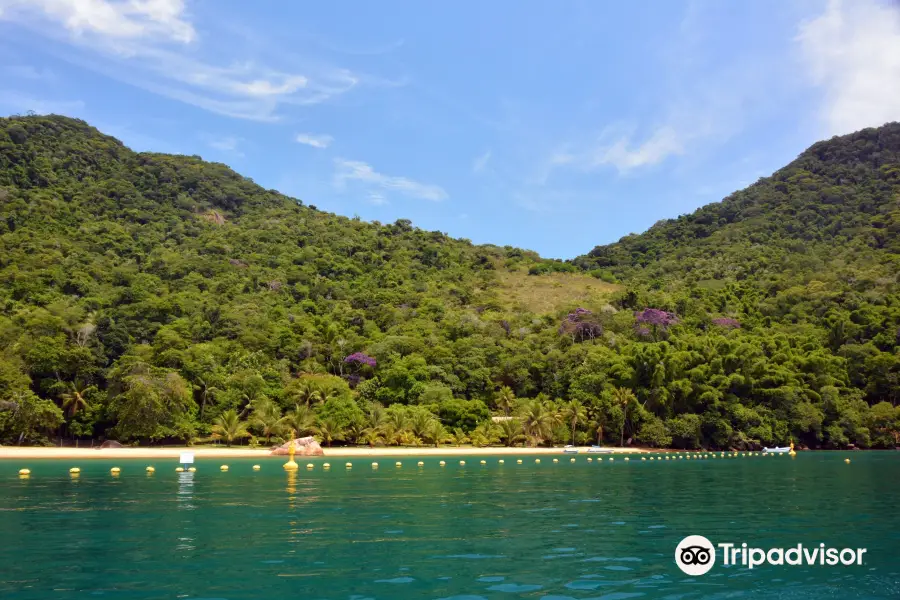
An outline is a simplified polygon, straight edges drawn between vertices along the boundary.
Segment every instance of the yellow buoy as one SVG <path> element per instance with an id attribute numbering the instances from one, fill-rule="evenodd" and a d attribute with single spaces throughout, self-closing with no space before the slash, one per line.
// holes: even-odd
<path id="1" fill-rule="evenodd" d="M 180 472 L 178 473 L 184 472 L 184 468 L 182 467 L 177 467 L 176 470 L 176 472 Z"/>
<path id="2" fill-rule="evenodd" d="M 536 460 L 535 458 L 535 463 L 538 464 L 542 461 L 538 458 Z"/>
<path id="3" fill-rule="evenodd" d="M 442 460 L 439 463 L 439 465 L 443 467 L 444 466 L 446 465 L 446 462 Z"/>
<path id="4" fill-rule="evenodd" d="M 345 467 L 349 469 L 352 468 L 352 464 L 351 462 L 347 462 L 345 465 Z"/>
<path id="5" fill-rule="evenodd" d="M 307 469 L 310 470 L 314 468 L 314 464 L 312 463 L 307 463 L 306 466 Z"/>
<path id="6" fill-rule="evenodd" d="M 847 458 L 843 461 L 848 464 L 851 462 L 849 458 Z"/>
<path id="7" fill-rule="evenodd" d="M 74 474 L 79 474 L 80 472 L 80 468 L 76 467 L 73 467 L 69 469 L 69 473 Z"/>
<path id="8" fill-rule="evenodd" d="M 224 472 L 229 470 L 229 466 L 227 465 L 221 465 L 219 470 Z"/>
<path id="9" fill-rule="evenodd" d="M 261 466 L 259 465 L 253 465 L 252 468 L 255 471 L 259 471 L 261 468 Z"/>
<path id="10" fill-rule="evenodd" d="M 372 466 L 373 469 L 377 469 L 379 465 L 378 464 L 377 462 L 372 462 L 371 466 Z"/>
<path id="11" fill-rule="evenodd" d="M 294 460 L 295 452 L 295 444 L 291 442 L 288 449 L 289 455 L 289 461 L 283 464 L 283 469 L 287 471 L 294 471 L 298 470 L 299 466 Z M 293 438 L 293 429 L 291 432 Z"/>
<path id="12" fill-rule="evenodd" d="M 465 460 L 460 460 L 459 463 L 461 466 L 465 466 L 466 463 Z"/>
<path id="13" fill-rule="evenodd" d="M 114 467 L 110 469 L 110 473 L 114 476 L 118 476 L 120 474 L 121 470 L 119 467 Z"/>
<path id="14" fill-rule="evenodd" d="M 197 471 L 196 467 L 192 467 L 194 466 L 188 468 L 189 473 L 190 472 L 195 472 Z"/>
<path id="15" fill-rule="evenodd" d="M 667 456 L 666 455 L 665 460 L 670 460 L 669 456 Z"/>
<path id="16" fill-rule="evenodd" d="M 552 462 L 557 463 L 559 462 L 557 458 L 553 458 Z"/>
<path id="17" fill-rule="evenodd" d="M 522 462 L 522 459 L 517 459 L 517 464 L 522 464 L 523 460 Z"/>
<path id="18" fill-rule="evenodd" d="M 655 457 L 651 456 L 650 458 L 649 456 L 649 460 L 655 460 Z"/>
<path id="19" fill-rule="evenodd" d="M 25 477 L 29 476 L 31 473 L 30 469 L 26 468 L 25 468 L 18 470 L 18 474 Z"/>
<path id="20" fill-rule="evenodd" d="M 147 466 L 145 470 L 146 470 L 147 473 L 154 473 L 155 471 L 155 467 L 151 466 Z"/>
<path id="21" fill-rule="evenodd" d="M 646 461 L 646 457 L 641 457 L 642 462 L 643 461 Z"/>
<path id="22" fill-rule="evenodd" d="M 481 460 L 480 463 L 482 465 L 486 465 L 486 460 Z"/>
<path id="23" fill-rule="evenodd" d="M 498 463 L 500 464 L 504 464 L 504 460 L 503 459 L 499 459 Z"/>
<path id="24" fill-rule="evenodd" d="M 323 469 L 330 469 L 330 463 L 324 463 L 323 465 Z"/>
<path id="25" fill-rule="evenodd" d="M 629 457 L 625 457 L 624 459 L 625 461 L 629 461 L 630 459 Z"/>
<path id="26" fill-rule="evenodd" d="M 572 463 L 575 463 L 576 461 L 576 459 L 574 458 L 570 458 L 570 462 Z"/>
<path id="27" fill-rule="evenodd" d="M 422 461 L 418 461 L 417 466 L 421 467 L 424 466 L 424 462 Z"/>
<path id="28" fill-rule="evenodd" d="M 402 467 L 402 462 L 398 461 L 395 464 L 396 467 Z"/>
<path id="29" fill-rule="evenodd" d="M 593 458 L 589 457 L 587 458 L 587 462 L 593 462 Z"/>

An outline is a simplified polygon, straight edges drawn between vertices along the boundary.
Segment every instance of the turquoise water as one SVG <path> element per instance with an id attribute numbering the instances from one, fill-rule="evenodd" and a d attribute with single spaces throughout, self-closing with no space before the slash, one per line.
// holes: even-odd
<path id="1" fill-rule="evenodd" d="M 0 598 L 9 600 L 82 599 L 379 599 L 566 599 L 900 598 L 900 453 L 807 453 L 796 456 L 704 460 L 587 462 L 584 454 L 573 464 L 561 453 L 558 465 L 545 455 L 538 466 L 526 455 L 521 466 L 509 455 L 501 466 L 497 457 L 468 457 L 464 468 L 452 457 L 442 469 L 438 457 L 426 456 L 423 469 L 407 457 L 397 470 L 394 458 L 379 458 L 380 469 L 372 471 L 370 459 L 354 459 L 352 471 L 343 467 L 347 459 L 329 458 L 331 469 L 301 469 L 293 483 L 281 468 L 283 456 L 262 461 L 229 459 L 230 472 L 219 472 L 222 460 L 198 462 L 195 474 L 175 474 L 175 461 L 157 462 L 154 476 L 144 472 L 147 461 L 81 460 L 82 475 L 73 481 L 67 472 L 73 461 L 0 461 Z M 708 574 L 694 578 L 684 575 L 673 562 L 675 545 L 688 534 L 763 547 L 806 545 L 868 548 L 863 566 L 721 566 L 721 558 Z M 32 477 L 21 481 L 15 473 L 26 465 Z M 123 468 L 119 478 L 109 476 L 112 465 Z"/>

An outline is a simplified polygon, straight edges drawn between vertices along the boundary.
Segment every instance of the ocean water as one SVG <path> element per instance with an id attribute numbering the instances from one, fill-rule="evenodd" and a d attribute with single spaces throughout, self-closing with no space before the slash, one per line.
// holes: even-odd
<path id="1" fill-rule="evenodd" d="M 155 462 L 156 474 L 145 474 L 146 461 L 84 460 L 77 480 L 67 474 L 74 461 L 0 461 L 0 597 L 6 600 L 87 599 L 329 599 L 362 600 L 448 599 L 461 600 L 529 598 L 537 600 L 714 599 L 900 598 L 900 452 L 807 453 L 792 458 L 786 456 L 657 461 L 586 461 L 586 456 L 541 457 L 540 465 L 526 454 L 518 457 L 467 457 L 465 467 L 456 459 L 423 455 L 423 468 L 413 459 L 379 459 L 380 469 L 372 471 L 370 459 L 354 459 L 349 471 L 341 458 L 312 459 L 316 468 L 288 475 L 280 468 L 285 459 L 199 461 L 197 473 L 175 473 L 176 461 Z M 705 576 L 688 577 L 674 563 L 675 546 L 690 534 L 767 549 L 798 545 L 867 548 L 863 566 L 724 566 L 721 558 Z M 19 467 L 33 470 L 28 480 L 17 477 Z M 123 469 L 119 478 L 109 475 L 112 465 Z"/>

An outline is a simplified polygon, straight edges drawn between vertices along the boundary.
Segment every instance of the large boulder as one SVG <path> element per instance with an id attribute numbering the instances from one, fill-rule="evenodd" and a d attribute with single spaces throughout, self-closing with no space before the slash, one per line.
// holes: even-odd
<path id="1" fill-rule="evenodd" d="M 324 451 L 316 440 L 312 436 L 308 437 L 298 438 L 288 442 L 270 451 L 272 455 L 288 455 L 290 446 L 293 443 L 295 450 L 295 454 L 301 456 L 320 456 L 324 455 Z"/>

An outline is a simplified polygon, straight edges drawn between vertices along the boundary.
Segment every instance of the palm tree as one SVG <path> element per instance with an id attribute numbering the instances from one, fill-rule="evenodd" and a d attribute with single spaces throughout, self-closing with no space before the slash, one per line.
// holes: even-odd
<path id="1" fill-rule="evenodd" d="M 295 431 L 297 436 L 301 436 L 315 432 L 315 416 L 312 410 L 306 404 L 297 404 L 294 410 L 288 413 L 285 419 L 285 424 Z"/>
<path id="2" fill-rule="evenodd" d="M 537 400 L 533 400 L 524 406 L 521 417 L 526 435 L 531 439 L 533 447 L 551 435 L 551 430 L 554 424 L 558 422 L 558 415 L 549 407 L 549 403 L 543 403 Z"/>
<path id="3" fill-rule="evenodd" d="M 479 447 L 491 445 L 499 439 L 495 423 L 491 420 L 486 420 L 479 424 L 471 434 L 471 440 L 474 445 Z"/>
<path id="4" fill-rule="evenodd" d="M 622 407 L 623 411 L 623 416 L 621 429 L 620 446 L 624 446 L 624 431 L 627 418 L 627 412 L 629 405 L 636 400 L 636 396 L 631 389 L 620 387 L 613 390 L 613 399 L 615 403 Z"/>
<path id="5" fill-rule="evenodd" d="M 319 436 L 328 447 L 331 447 L 333 441 L 339 440 L 343 439 L 344 431 L 340 424 L 331 417 L 327 417 L 327 418 L 320 420 L 316 429 Z"/>
<path id="6" fill-rule="evenodd" d="M 469 441 L 468 437 L 462 429 L 457 428 L 450 434 L 449 438 L 452 444 L 459 446 Z"/>
<path id="7" fill-rule="evenodd" d="M 443 424 L 437 419 L 433 417 L 428 423 L 423 433 L 423 439 L 437 447 L 439 444 L 448 439 L 448 434 Z"/>
<path id="8" fill-rule="evenodd" d="M 194 385 L 195 389 L 200 391 L 201 402 L 198 419 L 202 422 L 206 404 L 210 397 L 213 397 L 221 390 L 213 385 L 212 376 L 198 377 L 195 378 L 198 383 Z"/>
<path id="9" fill-rule="evenodd" d="M 378 428 L 368 427 L 363 430 L 361 438 L 363 441 L 371 447 L 375 447 L 379 442 L 384 441 L 384 438 L 382 433 Z"/>
<path id="10" fill-rule="evenodd" d="M 509 416 L 511 410 L 516 404 L 516 397 L 512 389 L 508 386 L 503 386 L 497 393 L 495 397 L 495 402 L 498 408 L 504 411 L 505 416 Z"/>
<path id="11" fill-rule="evenodd" d="M 506 446 L 513 446 L 519 441 L 525 441 L 525 436 L 523 432 L 523 425 L 521 421 L 517 419 L 507 419 L 499 423 L 500 435 Z"/>
<path id="12" fill-rule="evenodd" d="M 278 433 L 283 430 L 289 419 L 282 417 L 280 408 L 268 399 L 264 399 L 255 403 L 252 414 L 251 421 L 252 426 L 256 427 L 266 439 L 266 444 L 269 444 L 271 436 Z"/>
<path id="13" fill-rule="evenodd" d="M 425 439 L 425 433 L 430 423 L 435 420 L 435 417 L 429 414 L 425 410 L 421 410 L 416 412 L 408 422 L 408 429 L 417 437 Z"/>
<path id="14" fill-rule="evenodd" d="M 584 422 L 587 418 L 584 406 L 576 400 L 571 400 L 562 406 L 561 416 L 565 421 L 571 425 L 572 436 L 571 441 L 572 445 L 575 445 L 575 434 L 577 425 Z"/>
<path id="15" fill-rule="evenodd" d="M 71 382 L 69 385 L 69 390 L 61 394 L 62 404 L 63 410 L 68 412 L 70 417 L 74 417 L 78 411 L 88 408 L 88 403 L 85 396 L 92 386 L 80 385 L 76 382 Z"/>
<path id="16" fill-rule="evenodd" d="M 241 421 L 238 414 L 234 409 L 230 409 L 217 417 L 213 426 L 213 431 L 215 438 L 224 438 L 229 447 L 235 440 L 249 436 L 246 423 Z"/>

